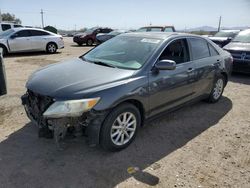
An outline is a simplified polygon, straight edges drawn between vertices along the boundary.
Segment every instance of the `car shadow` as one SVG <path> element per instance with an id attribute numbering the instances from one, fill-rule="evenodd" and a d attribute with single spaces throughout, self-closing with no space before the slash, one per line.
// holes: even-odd
<path id="1" fill-rule="evenodd" d="M 13 133 L 5 140 L 0 143 L 0 184 L 4 187 L 19 187 L 22 185 L 25 187 L 113 187 L 133 176 L 138 181 L 151 186 L 159 184 L 160 178 L 144 170 L 151 165 L 164 158 L 211 127 L 216 125 L 232 108 L 232 102 L 229 98 L 223 97 L 217 104 L 209 104 L 202 102 L 188 106 L 164 116 L 159 117 L 158 119 L 148 123 L 140 130 L 134 142 L 127 149 L 115 153 L 103 151 L 100 147 L 91 148 L 86 145 L 83 137 L 79 137 L 75 139 L 67 139 L 64 144 L 65 150 L 59 152 L 52 140 L 42 139 L 37 138 L 37 128 L 30 123 L 26 124 L 23 128 Z"/>
<path id="2" fill-rule="evenodd" d="M 69 46 L 74 47 L 85 47 L 90 48 L 98 46 L 95 44 L 94 44 L 91 46 L 86 45 L 84 44 L 80 46 L 76 44 L 72 44 Z"/>
<path id="3" fill-rule="evenodd" d="M 63 52 L 57 51 L 56 53 L 52 54 L 51 54 L 44 52 L 32 52 L 18 53 L 13 53 L 5 55 L 4 58 L 8 58 L 19 57 L 36 56 L 47 55 L 45 56 L 57 54 L 61 54 Z"/>
<path id="4" fill-rule="evenodd" d="M 233 73 L 229 80 L 230 81 L 236 83 L 244 84 L 246 85 L 250 85 L 250 74 L 237 73 Z"/>

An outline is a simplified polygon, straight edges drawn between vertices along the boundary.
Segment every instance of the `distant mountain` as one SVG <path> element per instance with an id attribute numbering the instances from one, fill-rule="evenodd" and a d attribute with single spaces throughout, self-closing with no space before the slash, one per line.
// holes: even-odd
<path id="1" fill-rule="evenodd" d="M 214 27 L 208 26 L 202 26 L 200 27 L 193 28 L 187 29 L 186 30 L 187 32 L 200 31 L 204 31 L 211 32 L 216 31 L 219 29 Z M 250 28 L 250 27 L 244 26 L 240 27 L 222 27 L 221 29 L 236 30 L 241 30 L 245 29 Z M 181 31 L 186 31 L 184 30 L 183 30 Z"/>
<path id="2" fill-rule="evenodd" d="M 209 32 L 213 31 L 217 31 L 217 28 L 216 28 L 209 26 L 203 26 L 194 28 L 187 29 L 185 30 L 189 32 L 196 31 L 209 31 Z"/>

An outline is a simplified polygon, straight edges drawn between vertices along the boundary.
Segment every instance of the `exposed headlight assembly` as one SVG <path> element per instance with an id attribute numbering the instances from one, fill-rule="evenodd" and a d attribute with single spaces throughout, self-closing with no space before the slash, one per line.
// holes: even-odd
<path id="1" fill-rule="evenodd" d="M 83 112 L 89 111 L 91 109 L 97 104 L 100 99 L 101 98 L 93 98 L 89 99 L 73 100 L 61 101 L 57 101 L 50 106 L 43 114 L 44 117 L 47 118 L 53 118 L 72 117 L 77 117 L 81 116 Z"/>

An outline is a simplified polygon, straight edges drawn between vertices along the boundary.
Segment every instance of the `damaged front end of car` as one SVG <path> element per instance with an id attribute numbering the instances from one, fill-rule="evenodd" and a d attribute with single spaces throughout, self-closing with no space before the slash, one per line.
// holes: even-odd
<path id="1" fill-rule="evenodd" d="M 54 138 L 56 144 L 60 149 L 60 141 L 65 137 L 67 133 L 73 134 L 73 136 L 86 135 L 88 139 L 87 140 L 89 145 L 92 146 L 99 144 L 99 134 L 102 122 L 104 119 L 107 112 L 97 112 L 92 109 L 98 102 L 101 98 L 84 99 L 78 100 L 74 100 L 58 101 L 49 96 L 45 96 L 35 93 L 30 90 L 28 90 L 21 98 L 26 112 L 28 117 L 34 124 L 38 125 L 39 130 L 38 137 Z"/>

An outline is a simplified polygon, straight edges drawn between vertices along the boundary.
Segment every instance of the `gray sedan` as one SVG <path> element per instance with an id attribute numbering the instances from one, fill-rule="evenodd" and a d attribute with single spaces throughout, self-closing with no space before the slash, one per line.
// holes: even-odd
<path id="1" fill-rule="evenodd" d="M 10 29 L 0 34 L 0 46 L 3 50 L 3 55 L 7 54 L 8 53 L 27 52 L 36 51 L 45 51 L 49 53 L 54 53 L 59 49 L 64 47 L 64 44 L 62 36 L 41 29 L 29 28 L 13 28 L 15 29 Z"/>

